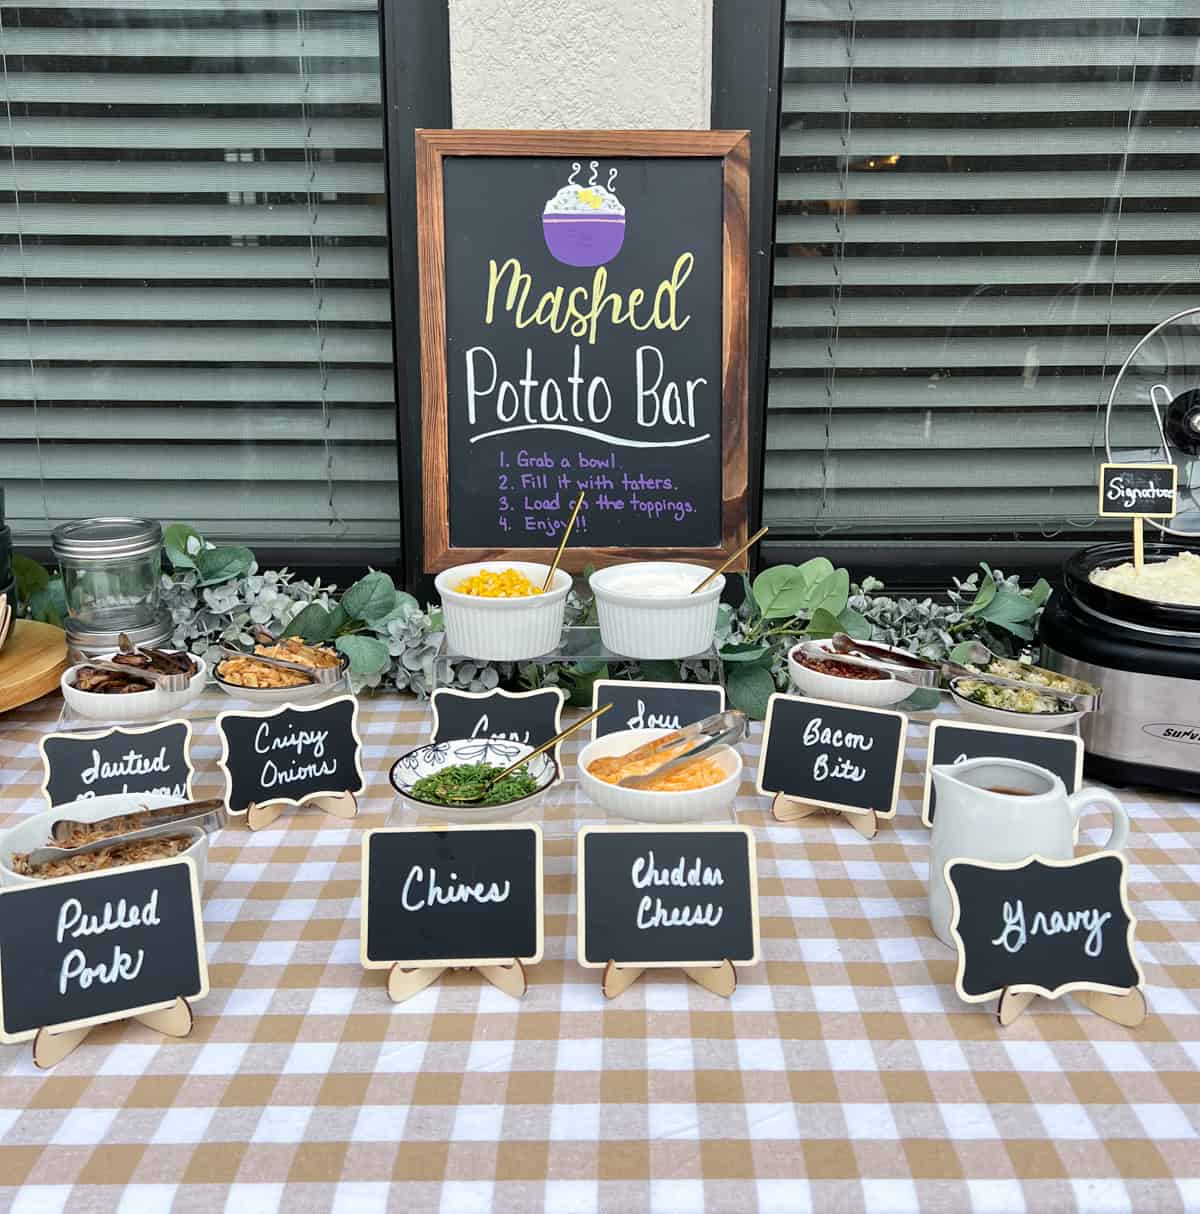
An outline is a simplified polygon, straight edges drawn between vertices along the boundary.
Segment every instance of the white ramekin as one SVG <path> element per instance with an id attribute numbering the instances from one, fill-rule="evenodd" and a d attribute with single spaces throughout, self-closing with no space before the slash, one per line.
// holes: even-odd
<path id="1" fill-rule="evenodd" d="M 628 753 L 643 744 L 674 731 L 663 729 L 634 729 L 606 735 L 584 746 L 578 757 L 578 779 L 581 788 L 594 803 L 614 815 L 636 821 L 662 823 L 689 822 L 728 812 L 735 798 L 741 782 L 743 763 L 737 750 L 728 746 L 716 747 L 709 755 L 726 771 L 726 779 L 706 788 L 676 791 L 657 791 L 619 786 L 602 781 L 589 773 L 586 766 L 598 758 Z"/>
<path id="2" fill-rule="evenodd" d="M 800 645 L 793 647 L 788 656 L 788 667 L 793 687 L 802 695 L 833 702 L 862 707 L 888 707 L 906 699 L 916 690 L 915 686 L 892 677 L 870 680 L 843 678 L 812 670 L 800 664 L 793 656 Z M 816 642 L 814 647 L 819 648 L 831 660 L 837 660 L 841 655 L 835 652 L 830 642 Z M 891 648 L 874 642 L 880 648 Z"/>
<path id="3" fill-rule="evenodd" d="M 13 853 L 26 853 L 49 843 L 51 826 L 60 819 L 70 819 L 83 822 L 95 822 L 106 818 L 134 812 L 139 808 L 156 809 L 180 803 L 180 798 L 165 794 L 139 793 L 117 793 L 67 803 L 25 817 L 16 825 L 0 834 L 0 885 L 8 887 L 22 885 L 46 885 L 47 879 L 15 873 L 11 867 Z M 202 832 L 195 842 L 182 853 L 195 861 L 201 894 L 203 893 L 209 844 L 207 833 Z"/>
<path id="4" fill-rule="evenodd" d="M 482 571 L 501 572 L 509 568 L 523 574 L 536 586 L 541 587 L 549 570 L 549 565 L 514 561 L 487 561 L 453 567 L 437 575 L 435 585 L 441 599 L 447 642 L 452 653 L 487 661 L 523 661 L 554 651 L 560 644 L 567 595 L 572 585 L 572 576 L 561 569 L 557 570 L 550 589 L 542 594 L 516 598 L 489 598 L 459 593 L 453 587 Z"/>
<path id="5" fill-rule="evenodd" d="M 718 576 L 698 594 L 687 593 L 669 597 L 647 597 L 625 592 L 618 585 L 633 572 L 644 575 L 657 571 L 686 571 L 698 585 L 712 570 L 704 566 L 679 562 L 636 562 L 607 567 L 591 574 L 590 584 L 597 603 L 601 640 L 608 649 L 625 657 L 648 660 L 685 658 L 704 652 L 713 644 L 720 597 L 725 584 L 723 575 Z"/>
<path id="6" fill-rule="evenodd" d="M 72 684 L 80 667 L 88 664 L 86 660 L 67 669 L 60 678 L 60 689 L 69 707 L 82 717 L 118 724 L 161 720 L 179 711 L 200 695 L 204 688 L 207 676 L 207 668 L 203 659 L 194 654 L 189 655 L 197 666 L 197 671 L 192 675 L 186 688 L 177 692 L 168 692 L 156 686 L 146 691 L 123 694 L 106 694 L 82 691 Z M 107 654 L 104 660 L 111 660 L 114 654 Z M 130 673 L 137 674 L 136 668 L 130 667 Z"/>

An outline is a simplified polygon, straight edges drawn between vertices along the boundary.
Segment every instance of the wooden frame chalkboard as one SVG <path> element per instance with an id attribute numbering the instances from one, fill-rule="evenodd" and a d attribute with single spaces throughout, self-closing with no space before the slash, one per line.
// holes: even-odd
<path id="1" fill-rule="evenodd" d="M 730 555 L 747 537 L 748 427 L 748 307 L 749 131 L 489 131 L 417 129 L 416 138 L 422 394 L 422 440 L 424 472 L 424 569 L 433 573 L 461 563 L 488 559 L 548 561 L 555 551 L 553 540 L 540 547 L 486 546 L 451 546 L 449 391 L 447 359 L 447 269 L 444 174 L 447 157 L 513 157 L 610 158 L 668 158 L 719 159 L 722 165 L 720 467 L 719 541 L 708 546 L 586 547 L 586 535 L 578 535 L 563 560 L 564 566 L 578 573 L 588 564 L 605 565 L 631 557 L 687 559 L 715 565 Z M 732 567 L 746 569 L 745 555 Z"/>

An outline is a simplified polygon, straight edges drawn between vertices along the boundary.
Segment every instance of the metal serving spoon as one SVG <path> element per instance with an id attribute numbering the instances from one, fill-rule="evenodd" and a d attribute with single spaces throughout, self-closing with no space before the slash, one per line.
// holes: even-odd
<path id="1" fill-rule="evenodd" d="M 490 789 L 511 773 L 522 767 L 539 754 L 551 749 L 568 736 L 599 717 L 613 707 L 611 701 L 585 716 L 490 778 L 471 796 L 458 796 L 448 793 L 442 795 L 444 803 L 454 805 L 476 804 L 485 799 Z"/>

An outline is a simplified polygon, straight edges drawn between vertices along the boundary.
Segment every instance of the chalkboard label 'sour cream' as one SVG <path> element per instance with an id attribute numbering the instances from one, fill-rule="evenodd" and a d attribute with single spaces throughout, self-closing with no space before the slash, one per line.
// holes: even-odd
<path id="1" fill-rule="evenodd" d="M 854 707 L 778 693 L 770 697 L 764 728 L 757 783 L 758 790 L 765 795 L 781 794 L 806 804 L 861 813 L 873 811 L 878 817 L 891 818 L 896 810 L 908 720 L 904 712 Z"/>
<path id="2" fill-rule="evenodd" d="M 597 968 L 611 962 L 645 967 L 707 965 L 729 960 L 735 965 L 752 965 L 759 955 L 754 839 L 747 827 L 652 827 L 585 827 L 578 838 L 578 945 L 580 964 Z"/>
<path id="3" fill-rule="evenodd" d="M 660 729 L 677 730 L 725 710 L 725 689 L 717 684 L 680 683 L 617 680 L 596 680 L 593 686 L 593 710 L 610 701 L 614 708 L 592 723 L 592 739 L 631 729 Z"/>

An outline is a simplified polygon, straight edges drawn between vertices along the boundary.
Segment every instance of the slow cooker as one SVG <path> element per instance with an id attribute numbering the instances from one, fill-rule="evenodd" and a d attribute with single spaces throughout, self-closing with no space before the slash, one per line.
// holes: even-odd
<path id="1" fill-rule="evenodd" d="M 1085 745 L 1085 773 L 1096 779 L 1116 785 L 1143 785 L 1200 794 L 1200 608 L 1149 601 L 1100 587 L 1089 580 L 1091 572 L 1132 561 L 1132 544 L 1113 543 L 1085 549 L 1071 557 L 1064 566 L 1062 588 L 1050 598 L 1038 626 L 1044 666 L 1098 685 L 1102 693 L 1098 708 L 1084 717 L 1080 726 Z M 1176 544 L 1146 543 L 1146 563 L 1164 560 L 1185 549 Z"/>

